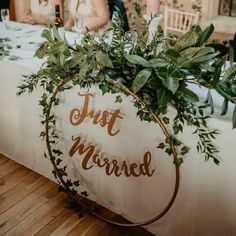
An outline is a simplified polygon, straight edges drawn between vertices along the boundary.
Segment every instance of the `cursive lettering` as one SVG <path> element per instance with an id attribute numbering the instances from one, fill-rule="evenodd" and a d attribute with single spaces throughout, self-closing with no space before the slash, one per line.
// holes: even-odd
<path id="1" fill-rule="evenodd" d="M 137 177 L 141 175 L 147 176 L 151 177 L 154 173 L 154 169 L 150 170 L 151 158 L 151 154 L 150 152 L 146 152 L 143 157 L 143 161 L 141 164 L 131 163 L 130 165 L 125 161 L 124 160 L 120 166 L 117 160 L 109 160 L 107 157 L 103 158 L 97 153 L 95 149 L 95 145 L 88 145 L 87 147 L 82 143 L 81 138 L 80 136 L 76 137 L 71 136 L 74 143 L 69 152 L 70 157 L 73 157 L 76 153 L 82 156 L 82 163 L 81 165 L 83 169 L 88 170 L 95 166 L 95 165 L 101 168 L 104 168 L 107 175 L 111 175 L 113 174 L 118 177 L 123 174 L 128 177 L 132 176 Z"/>
<path id="2" fill-rule="evenodd" d="M 94 125 L 98 124 L 102 127 L 106 127 L 107 125 L 107 131 L 110 136 L 114 136 L 119 133 L 120 130 L 113 130 L 114 128 L 115 122 L 119 119 L 123 119 L 123 118 L 120 114 L 120 110 L 118 109 L 114 111 L 110 112 L 106 111 L 102 111 L 97 112 L 93 111 L 89 111 L 89 101 L 90 97 L 93 97 L 93 94 L 89 93 L 84 94 L 78 93 L 79 96 L 84 97 L 84 101 L 82 109 L 75 108 L 71 110 L 69 118 L 71 124 L 75 126 L 77 126 L 84 122 L 84 120 L 88 117 L 93 120 L 92 121 Z"/>

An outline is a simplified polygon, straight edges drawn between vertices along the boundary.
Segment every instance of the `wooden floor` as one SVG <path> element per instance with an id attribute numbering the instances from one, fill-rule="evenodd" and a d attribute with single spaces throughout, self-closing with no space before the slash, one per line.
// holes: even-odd
<path id="1" fill-rule="evenodd" d="M 90 215 L 80 218 L 73 210 L 65 208 L 64 207 L 66 196 L 63 192 L 58 193 L 58 185 L 44 177 L 30 170 L 0 154 L 0 235 L 5 235 L 9 236 L 13 235 L 26 236 L 34 235 L 39 236 L 45 236 L 49 235 L 58 236 L 66 235 L 87 236 L 94 236 L 98 235 L 105 236 L 150 236 L 151 234 L 141 228 L 133 228 L 129 229 L 125 228 L 115 227 L 100 220 L 95 217 Z"/>

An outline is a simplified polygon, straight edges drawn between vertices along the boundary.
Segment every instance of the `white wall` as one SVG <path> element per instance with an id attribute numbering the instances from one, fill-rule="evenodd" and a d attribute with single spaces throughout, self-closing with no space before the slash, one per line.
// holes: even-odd
<path id="1" fill-rule="evenodd" d="M 15 2 L 15 6 L 16 20 L 18 21 L 23 15 L 23 0 L 14 0 Z"/>

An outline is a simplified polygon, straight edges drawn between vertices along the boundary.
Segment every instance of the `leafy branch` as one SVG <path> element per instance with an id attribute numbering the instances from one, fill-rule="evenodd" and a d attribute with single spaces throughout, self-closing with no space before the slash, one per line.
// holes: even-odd
<path id="1" fill-rule="evenodd" d="M 211 92 L 215 91 L 225 99 L 222 108 L 222 116 L 228 112 L 228 103 L 233 103 L 235 107 L 232 117 L 233 128 L 236 128 L 236 66 L 232 65 L 224 71 L 226 60 L 219 51 L 219 45 L 207 45 L 207 40 L 215 29 L 212 24 L 203 31 L 198 25 L 193 26 L 191 30 L 179 38 L 171 37 L 165 37 L 158 30 L 150 43 L 147 39 L 147 30 L 140 30 L 127 34 L 123 32 L 118 18 L 114 17 L 112 24 L 112 38 L 98 38 L 93 35 L 85 35 L 80 45 L 71 45 L 63 38 L 59 34 L 55 28 L 50 28 L 43 31 L 42 36 L 45 40 L 36 51 L 35 56 L 46 59 L 45 63 L 37 73 L 24 77 L 23 82 L 19 87 L 18 95 L 28 92 L 32 92 L 38 87 L 42 87 L 44 91 L 39 102 L 42 107 L 42 124 L 46 126 L 39 136 L 46 139 L 48 153 L 44 156 L 51 159 L 54 169 L 53 173 L 68 194 L 74 198 L 80 180 L 73 180 L 68 177 L 62 158 L 63 154 L 56 146 L 60 136 L 55 130 L 56 118 L 51 112 L 52 108 L 58 105 L 60 101 L 56 95 L 74 86 L 78 86 L 82 88 L 89 88 L 95 84 L 104 94 L 109 93 L 115 94 L 122 93 L 132 98 L 137 111 L 137 116 L 142 120 L 157 123 L 165 135 L 165 140 L 157 144 L 157 148 L 161 149 L 173 157 L 176 171 L 176 185 L 170 202 L 163 212 L 147 223 L 155 221 L 165 214 L 173 203 L 178 191 L 179 179 L 179 168 L 190 149 L 179 140 L 178 134 L 184 132 L 186 127 L 191 126 L 194 130 L 193 134 L 198 136 L 197 150 L 205 155 L 205 160 L 213 159 L 214 163 L 219 164 L 218 150 L 214 143 L 218 131 L 208 127 L 208 121 L 211 117 L 207 114 L 210 106 L 210 113 L 214 114 L 214 102 Z M 209 92 L 205 103 L 200 102 L 198 95 L 192 90 L 189 84 L 205 87 Z M 169 117 L 169 109 L 176 113 L 174 118 Z M 115 101 L 122 102 L 121 98 L 118 94 Z"/>

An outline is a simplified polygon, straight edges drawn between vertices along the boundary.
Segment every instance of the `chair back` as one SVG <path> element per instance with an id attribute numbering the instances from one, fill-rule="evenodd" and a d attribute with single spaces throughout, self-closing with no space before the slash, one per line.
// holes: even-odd
<path id="1" fill-rule="evenodd" d="M 172 32 L 179 34 L 183 34 L 188 31 L 189 31 L 192 26 L 193 25 L 199 22 L 200 14 L 199 12 L 194 13 L 173 9 L 167 7 L 165 8 L 164 19 L 164 35 L 167 35 L 169 31 Z"/>
<path id="2" fill-rule="evenodd" d="M 15 2 L 16 1 L 12 0 L 10 2 L 10 19 L 11 21 L 15 21 L 16 20 L 15 7 Z"/>

